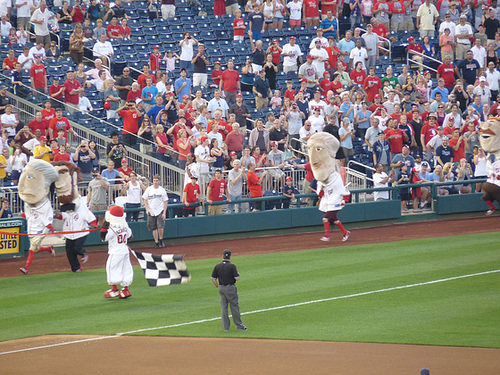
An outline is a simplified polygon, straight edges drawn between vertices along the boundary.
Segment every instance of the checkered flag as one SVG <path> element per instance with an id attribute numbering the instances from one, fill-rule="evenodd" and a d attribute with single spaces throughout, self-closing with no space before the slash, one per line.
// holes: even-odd
<path id="1" fill-rule="evenodd" d="M 144 272 L 146 280 L 148 281 L 149 286 L 162 286 L 166 285 L 187 283 L 191 278 L 187 270 L 186 264 L 183 259 L 184 255 L 165 254 L 161 255 L 140 252 L 130 249 L 135 256 Z"/>

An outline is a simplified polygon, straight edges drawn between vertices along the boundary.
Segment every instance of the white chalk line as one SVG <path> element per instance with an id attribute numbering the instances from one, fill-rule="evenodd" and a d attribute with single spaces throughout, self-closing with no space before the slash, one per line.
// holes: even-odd
<path id="1" fill-rule="evenodd" d="M 423 282 L 392 287 L 363 292 L 308 301 L 256 310 L 241 313 L 241 315 L 247 315 L 284 309 L 324 302 L 332 301 L 363 296 L 392 291 L 405 289 L 451 281 L 473 277 L 486 275 L 500 272 L 500 269 L 462 275 Z M 51 348 L 67 345 L 102 340 L 116 338 L 126 335 L 164 329 L 204 323 L 220 320 L 220 316 L 216 317 L 187 322 L 140 329 L 117 333 L 117 334 L 70 341 L 33 347 L 2 352 L 0 352 L 0 355 L 12 354 L 42 349 Z"/>

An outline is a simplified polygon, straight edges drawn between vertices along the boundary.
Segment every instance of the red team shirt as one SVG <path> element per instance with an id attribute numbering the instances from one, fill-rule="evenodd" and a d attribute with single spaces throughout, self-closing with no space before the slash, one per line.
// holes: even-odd
<path id="1" fill-rule="evenodd" d="M 379 90 L 382 89 L 382 84 L 380 78 L 379 78 L 375 76 L 371 77 L 372 76 L 368 76 L 365 80 L 364 83 L 364 87 L 366 91 L 367 97 L 367 101 L 369 102 L 373 102 L 374 100 L 375 95 L 379 94 Z M 373 85 L 369 88 L 371 82 Z"/>
<path id="2" fill-rule="evenodd" d="M 440 64 L 437 70 L 437 74 L 439 74 L 440 78 L 443 78 L 445 83 L 444 86 L 447 87 L 452 87 L 454 83 L 455 79 L 455 72 L 454 67 L 452 64 L 448 65 L 444 64 Z"/>
<path id="3" fill-rule="evenodd" d="M 458 163 L 461 159 L 465 158 L 465 141 L 462 139 L 460 143 L 459 149 L 457 151 L 453 150 L 454 154 L 453 161 Z M 451 138 L 449 141 L 449 146 L 453 148 L 457 145 L 458 141 L 458 139 Z"/>
<path id="4" fill-rule="evenodd" d="M 49 94 L 51 95 L 59 91 L 62 87 L 61 85 L 55 86 L 53 83 L 49 88 Z M 63 93 L 60 93 L 59 95 L 53 97 L 51 97 L 55 99 L 62 100 L 63 98 Z"/>
<path id="5" fill-rule="evenodd" d="M 153 54 L 155 53 L 151 54 L 149 59 L 150 63 L 150 69 L 154 71 L 159 70 L 161 66 L 161 54 Z"/>
<path id="6" fill-rule="evenodd" d="M 303 3 L 305 6 L 305 14 L 306 18 L 319 17 L 318 2 L 317 0 L 304 0 Z"/>
<path id="7" fill-rule="evenodd" d="M 434 128 L 428 123 L 425 124 L 422 129 L 420 133 L 424 135 L 424 141 L 426 145 L 436 134 L 437 136 L 437 130 L 438 124 L 436 120 Z"/>
<path id="8" fill-rule="evenodd" d="M 115 38 L 119 38 L 119 36 L 124 34 L 124 30 L 122 26 L 117 24 L 117 25 L 114 26 L 110 24 L 110 25 L 107 26 L 107 29 L 108 37 Z"/>
<path id="9" fill-rule="evenodd" d="M 200 192 L 200 188 L 198 184 L 194 184 L 190 183 L 185 186 L 184 191 L 185 193 L 186 191 L 186 200 L 182 203 L 196 203 L 197 201 L 197 196 Z M 192 207 L 184 207 L 183 208 L 189 209 Z"/>
<path id="10" fill-rule="evenodd" d="M 72 128 L 67 118 L 63 117 L 61 119 L 53 118 L 50 123 L 50 128 L 53 132 L 53 136 L 56 137 L 57 135 L 57 131 L 60 127 L 64 129 L 64 137 L 67 141 L 67 131 Z"/>
<path id="11" fill-rule="evenodd" d="M 238 27 L 245 26 L 245 22 L 243 18 L 235 18 L 233 22 L 233 28 L 236 27 Z M 234 36 L 244 36 L 244 29 L 234 29 Z"/>
<path id="12" fill-rule="evenodd" d="M 290 90 L 287 89 L 285 92 L 284 96 L 285 98 L 289 98 L 290 101 L 293 102 L 295 101 L 294 96 L 295 98 L 295 91 L 294 89 Z"/>
<path id="13" fill-rule="evenodd" d="M 227 182 L 223 179 L 220 180 L 214 179 L 208 184 L 211 189 L 209 196 L 210 201 L 222 201 L 224 198 L 224 194 L 227 187 Z"/>
<path id="14" fill-rule="evenodd" d="M 366 71 L 362 69 L 359 73 L 357 70 L 352 70 L 350 74 L 350 77 L 354 84 L 363 84 L 367 76 Z"/>
<path id="15" fill-rule="evenodd" d="M 75 79 L 71 82 L 67 79 L 64 84 L 65 90 L 64 89 L 65 97 L 65 102 L 68 103 L 78 105 L 79 101 L 79 95 L 77 94 L 72 95 L 69 93 L 73 90 L 81 88 L 81 84 Z"/>
<path id="16" fill-rule="evenodd" d="M 229 71 L 230 70 L 226 70 L 222 73 L 221 78 L 224 82 L 223 89 L 225 91 L 232 92 L 236 92 L 237 90 L 237 82 L 241 80 L 240 79 L 239 73 L 235 70 Z"/>
<path id="17" fill-rule="evenodd" d="M 403 137 L 404 131 L 401 129 L 386 129 L 385 134 L 385 139 L 387 139 L 389 143 L 391 151 L 391 153 L 400 153 L 402 152 L 403 142 Z M 394 135 L 395 137 L 390 139 L 389 137 L 393 136 Z"/>
<path id="18" fill-rule="evenodd" d="M 127 134 L 131 133 L 133 134 L 137 134 L 138 130 L 138 119 L 139 117 L 136 111 L 122 110 L 119 114 L 119 116 L 124 118 L 124 122 L 123 127 L 122 134 Z"/>
<path id="19" fill-rule="evenodd" d="M 34 132 L 38 129 L 42 130 L 41 131 L 41 135 L 44 136 L 46 135 L 46 131 L 47 131 L 49 127 L 49 123 L 45 120 L 40 121 L 42 122 L 35 121 L 37 120 L 33 120 L 28 123 L 29 128 L 30 128 L 32 133 L 36 133 Z"/>
<path id="20" fill-rule="evenodd" d="M 48 110 L 44 108 L 40 111 L 42 114 L 43 119 L 50 123 L 50 122 L 54 117 L 55 119 L 55 110 L 54 108 L 50 108 L 50 110 Z"/>
<path id="21" fill-rule="evenodd" d="M 37 65 L 34 64 L 30 69 L 30 76 L 33 81 L 35 90 L 36 89 L 45 88 L 45 78 L 46 74 L 45 67 L 43 64 Z"/>

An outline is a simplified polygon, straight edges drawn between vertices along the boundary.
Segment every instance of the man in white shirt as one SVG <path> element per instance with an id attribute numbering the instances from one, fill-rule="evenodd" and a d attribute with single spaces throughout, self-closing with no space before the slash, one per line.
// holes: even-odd
<path id="1" fill-rule="evenodd" d="M 350 53 L 350 57 L 349 62 L 351 66 L 351 70 L 353 70 L 355 66 L 358 61 L 362 63 L 362 70 L 366 70 L 365 60 L 366 61 L 368 60 L 368 56 L 366 48 L 362 47 L 361 39 L 357 39 L 359 40 L 356 40 L 356 46 Z"/>
<path id="2" fill-rule="evenodd" d="M 316 48 L 316 40 L 318 40 L 319 39 L 321 43 L 321 47 L 326 49 L 329 45 L 328 39 L 323 36 L 324 33 L 322 28 L 318 28 L 316 32 L 317 34 L 316 38 L 314 38 L 311 42 L 309 46 L 309 50 Z"/>
<path id="3" fill-rule="evenodd" d="M 447 27 L 450 31 L 450 35 L 453 37 L 455 37 L 455 29 L 456 25 L 455 23 L 451 21 L 451 14 L 448 12 L 445 16 L 445 21 L 440 24 L 439 31 L 439 35 L 440 37 L 443 33 L 444 35 L 444 31 Z"/>
<path id="4" fill-rule="evenodd" d="M 486 60 L 487 52 L 485 48 L 481 45 L 481 41 L 478 37 L 478 39 L 475 39 L 475 43 L 471 50 L 473 54 L 473 59 L 477 60 L 479 64 L 481 69 L 485 69 L 486 67 Z"/>
<path id="5" fill-rule="evenodd" d="M 3 129 L 7 130 L 9 137 L 10 138 L 11 138 L 15 137 L 16 133 L 16 129 L 17 125 L 19 122 L 16 117 L 16 116 L 13 112 L 12 114 L 13 108 L 12 104 L 8 104 L 5 108 L 5 113 L 0 116 L 1 126 Z"/>
<path id="6" fill-rule="evenodd" d="M 229 107 L 225 99 L 221 98 L 221 94 L 220 90 L 216 89 L 215 91 L 214 89 L 214 98 L 209 101 L 207 107 L 207 109 L 211 117 L 213 118 L 213 115 L 218 108 L 222 111 L 222 117 L 225 119 L 229 117 Z"/>
<path id="7" fill-rule="evenodd" d="M 467 15 L 461 15 L 459 19 L 459 24 L 457 24 L 455 28 L 456 48 L 456 53 L 455 57 L 457 61 L 465 59 L 466 53 L 470 48 L 471 44 L 469 39 L 473 37 L 473 32 L 470 24 L 466 23 L 467 19 Z"/>
<path id="8" fill-rule="evenodd" d="M 8 15 L 3 15 L 1 16 L 0 29 L 0 34 L 2 37 L 3 38 L 8 38 L 10 31 L 11 27 L 12 29 L 12 24 L 8 21 L 7 16 Z"/>
<path id="9" fill-rule="evenodd" d="M 282 56 L 284 56 L 283 63 L 283 70 L 286 74 L 291 71 L 296 72 L 298 71 L 298 67 L 297 58 L 301 59 L 302 53 L 299 46 L 295 44 L 296 38 L 292 35 L 289 40 L 289 43 L 284 45 L 282 52 Z"/>
<path id="10" fill-rule="evenodd" d="M 207 185 L 210 181 L 209 170 L 209 163 L 214 160 L 210 157 L 210 151 L 208 145 L 210 141 L 207 136 L 202 136 L 200 140 L 200 144 L 196 147 L 194 153 L 198 167 L 198 173 L 199 179 L 198 183 L 201 191 L 200 195 L 204 198 L 206 191 Z"/>
<path id="11" fill-rule="evenodd" d="M 47 50 L 50 45 L 50 38 L 48 26 L 49 20 L 55 17 L 54 15 L 50 16 L 49 10 L 47 7 L 46 1 L 42 0 L 40 3 L 40 7 L 34 11 L 31 17 L 31 23 L 34 23 L 35 29 L 36 41 L 42 43 Z"/>
<path id="12" fill-rule="evenodd" d="M 315 44 L 315 48 L 310 51 L 310 55 L 314 57 L 313 61 L 313 65 L 315 66 L 317 73 L 319 77 L 322 77 L 324 72 L 325 72 L 325 64 L 328 60 L 328 55 L 327 51 L 323 48 L 321 43 L 321 39 L 317 38 L 314 42 Z"/>
<path id="13" fill-rule="evenodd" d="M 495 102 L 498 95 L 499 91 L 500 72 L 495 69 L 495 64 L 492 60 L 488 64 L 488 68 L 486 71 L 485 70 L 487 83 L 491 93 L 491 99 Z"/>
<path id="14" fill-rule="evenodd" d="M 109 66 L 109 59 L 108 57 L 113 55 L 114 53 L 113 47 L 111 43 L 107 41 L 107 37 L 104 33 L 100 38 L 100 41 L 96 42 L 93 48 L 94 56 L 100 58 L 103 62 L 104 65 Z"/>
<path id="15" fill-rule="evenodd" d="M 156 174 L 153 178 L 153 185 L 148 187 L 142 195 L 146 212 L 148 216 L 148 220 L 147 224 L 148 230 L 152 231 L 155 242 L 155 248 L 162 248 L 165 246 L 163 242 L 164 227 L 168 205 L 168 196 L 164 188 L 160 186 L 160 176 Z"/>
<path id="16" fill-rule="evenodd" d="M 39 57 L 43 63 L 46 56 L 45 48 L 43 47 L 43 43 L 38 41 L 37 40 L 37 44 L 35 46 L 31 47 L 28 54 L 28 58 L 33 62 L 34 62 L 36 57 Z"/>
<path id="17" fill-rule="evenodd" d="M 325 101 L 321 100 L 321 91 L 317 89 L 314 93 L 314 97 L 309 102 L 309 113 L 312 114 L 315 109 L 319 109 L 320 111 L 320 115 L 323 119 L 324 118 L 325 114 L 325 109 L 327 105 Z"/>
<path id="18" fill-rule="evenodd" d="M 394 181 L 394 169 L 391 169 L 388 176 L 385 172 L 384 173 L 382 164 L 378 163 L 375 168 L 376 168 L 376 172 L 373 177 L 374 188 L 378 188 L 387 187 L 389 183 Z M 381 200 L 389 200 L 389 191 L 374 191 L 374 201 Z"/>
<path id="19" fill-rule="evenodd" d="M 11 16 L 12 2 L 9 0 L 0 0 L 0 16 L 7 16 L 7 17 L 9 20 Z"/>
<path id="20" fill-rule="evenodd" d="M 479 78 L 479 85 L 475 87 L 473 91 L 474 95 L 479 95 L 481 99 L 481 105 L 488 104 L 490 104 L 491 94 L 490 88 L 486 85 L 487 80 L 486 77 L 482 76 L 480 77 Z"/>
<path id="21" fill-rule="evenodd" d="M 28 28 L 29 23 L 31 15 L 31 9 L 34 5 L 32 0 L 16 0 L 15 4 L 15 8 L 17 8 L 17 22 L 18 26 L 22 24 L 25 28 L 26 31 Z"/>

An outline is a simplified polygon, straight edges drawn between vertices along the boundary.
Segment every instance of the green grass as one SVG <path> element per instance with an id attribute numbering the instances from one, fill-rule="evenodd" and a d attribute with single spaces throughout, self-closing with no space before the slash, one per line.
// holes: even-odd
<path id="1" fill-rule="evenodd" d="M 500 348 L 500 272 L 433 284 L 244 315 L 243 320 L 250 331 L 222 333 L 219 320 L 143 332 L 137 334 L 175 336 L 240 337 L 400 343 Z M 238 286 L 242 313 L 261 309 L 418 283 L 492 270 L 500 269 L 499 232 L 446 238 L 435 238 L 379 244 L 246 256 L 234 256 L 241 276 Z M 135 280 L 131 288 L 134 297 L 127 300 L 104 300 L 103 293 L 107 287 L 104 269 L 77 273 L 60 273 L 0 279 L 0 341 L 49 334 L 108 334 L 219 317 L 220 313 L 217 290 L 210 281 L 212 269 L 219 259 L 187 262 L 193 280 L 185 285 L 152 288 L 147 286 L 141 269 L 135 268 Z"/>

